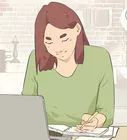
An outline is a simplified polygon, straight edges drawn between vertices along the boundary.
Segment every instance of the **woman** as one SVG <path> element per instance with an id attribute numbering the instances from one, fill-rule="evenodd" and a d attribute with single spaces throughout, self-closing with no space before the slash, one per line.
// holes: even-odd
<path id="1" fill-rule="evenodd" d="M 49 124 L 63 124 L 71 126 L 77 126 L 77 130 L 92 130 L 97 127 L 107 127 L 112 124 L 113 120 L 114 108 L 114 88 L 113 73 L 111 61 L 109 53 L 103 48 L 94 46 L 90 46 L 86 36 L 81 22 L 79 18 L 75 12 L 71 9 L 65 5 L 60 3 L 52 2 L 47 5 L 44 5 L 39 12 L 36 19 L 35 26 L 35 51 L 33 50 L 30 55 L 28 62 L 27 67 L 22 94 L 25 95 L 40 95 L 44 96 L 45 100 Z M 91 115 L 92 115 L 96 112 L 99 112 L 92 119 L 91 121 L 88 121 Z"/>

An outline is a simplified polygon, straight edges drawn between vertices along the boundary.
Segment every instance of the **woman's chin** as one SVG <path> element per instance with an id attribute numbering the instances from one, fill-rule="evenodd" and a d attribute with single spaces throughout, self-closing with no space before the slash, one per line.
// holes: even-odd
<path id="1" fill-rule="evenodd" d="M 68 58 L 70 57 L 61 56 L 63 57 L 58 57 L 56 58 L 62 61 L 68 61 Z"/>

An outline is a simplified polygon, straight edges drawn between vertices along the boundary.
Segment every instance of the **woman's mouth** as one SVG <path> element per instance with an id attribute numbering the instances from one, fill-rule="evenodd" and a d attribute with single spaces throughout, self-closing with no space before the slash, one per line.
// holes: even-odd
<path id="1" fill-rule="evenodd" d="M 58 52 L 60 53 L 56 52 L 56 55 L 65 54 L 67 51 L 68 50 L 62 51 L 62 50 Z M 63 55 L 62 57 L 64 57 Z"/>

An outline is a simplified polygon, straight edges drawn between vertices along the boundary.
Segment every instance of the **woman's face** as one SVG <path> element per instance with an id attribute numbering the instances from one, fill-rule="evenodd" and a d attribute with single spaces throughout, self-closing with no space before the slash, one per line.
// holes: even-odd
<path id="1" fill-rule="evenodd" d="M 50 24 L 47 24 L 45 31 L 44 38 L 44 43 L 48 52 L 52 55 L 56 57 L 56 58 L 61 60 L 64 61 L 68 60 L 69 57 L 73 54 L 75 47 L 77 39 L 77 37 L 79 34 L 81 30 L 81 28 L 80 24 L 77 23 L 73 29 L 69 28 L 65 29 L 56 28 L 56 27 Z"/>

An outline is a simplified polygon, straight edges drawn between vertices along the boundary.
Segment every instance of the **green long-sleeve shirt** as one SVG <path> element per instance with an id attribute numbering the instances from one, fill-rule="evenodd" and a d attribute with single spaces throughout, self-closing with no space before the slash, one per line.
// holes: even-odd
<path id="1" fill-rule="evenodd" d="M 92 114 L 96 111 L 104 114 L 107 118 L 104 126 L 108 126 L 112 124 L 113 120 L 114 110 L 114 91 L 115 93 L 114 87 L 113 72 L 111 60 L 110 56 L 107 50 L 103 48 L 95 46 L 84 46 L 84 64 L 79 64 L 72 76 L 68 77 L 69 78 L 64 77 L 59 74 L 54 70 L 42 71 L 37 74 L 36 75 L 35 58 L 35 51 L 33 50 L 30 55 L 28 61 L 23 87 L 22 94 L 25 95 L 41 95 L 45 98 L 46 110 L 47 110 L 48 122 L 50 124 L 64 124 L 70 126 L 75 126 L 81 122 L 81 117 L 84 113 L 88 113 Z"/>

